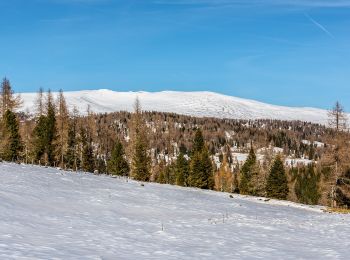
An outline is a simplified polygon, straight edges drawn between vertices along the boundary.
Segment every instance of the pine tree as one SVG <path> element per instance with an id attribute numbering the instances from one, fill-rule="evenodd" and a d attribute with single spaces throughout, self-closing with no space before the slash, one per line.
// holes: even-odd
<path id="1" fill-rule="evenodd" d="M 2 146 L 3 146 L 2 157 L 4 160 L 11 161 L 17 161 L 23 148 L 19 131 L 19 126 L 18 121 L 15 114 L 11 111 L 7 110 L 4 115 L 3 120 L 3 134 L 4 142 Z"/>
<path id="2" fill-rule="evenodd" d="M 280 156 L 277 156 L 272 165 L 269 176 L 268 175 L 266 187 L 267 196 L 271 198 L 279 199 L 283 200 L 287 199 L 288 193 L 289 193 L 288 182 L 283 163 Z"/>
<path id="3" fill-rule="evenodd" d="M 97 160 L 97 172 L 100 174 L 106 174 L 107 172 L 107 168 L 106 161 L 101 157 L 100 156 Z"/>
<path id="4" fill-rule="evenodd" d="M 92 142 L 90 136 L 83 127 L 80 130 L 80 134 L 82 150 L 81 159 L 81 167 L 83 171 L 88 172 L 94 172 L 95 164 L 95 160 L 93 152 Z"/>
<path id="5" fill-rule="evenodd" d="M 190 165 L 190 173 L 188 178 L 188 182 L 190 186 L 199 188 L 204 189 L 213 189 L 215 184 L 214 180 L 212 163 L 207 149 L 205 145 L 204 140 L 202 133 L 199 128 L 196 132 L 193 142 L 193 147 Z"/>
<path id="6" fill-rule="evenodd" d="M 188 186 L 189 167 L 188 161 L 187 161 L 182 152 L 181 151 L 177 158 L 176 163 L 176 185 L 183 186 Z"/>
<path id="7" fill-rule="evenodd" d="M 198 152 L 199 153 L 203 151 L 205 145 L 203 135 L 201 130 L 199 129 L 197 129 L 195 135 L 193 142 L 193 146 L 192 153 L 194 154 Z"/>
<path id="8" fill-rule="evenodd" d="M 67 149 L 66 153 L 64 157 L 64 160 L 67 168 L 75 170 L 77 170 L 78 167 L 76 145 L 77 147 L 77 142 L 76 137 L 77 139 L 76 126 L 76 121 L 75 116 L 70 122 L 68 126 L 68 132 Z"/>
<path id="9" fill-rule="evenodd" d="M 130 169 L 128 163 L 125 158 L 124 155 L 125 157 L 124 149 L 122 143 L 118 140 L 117 140 L 112 151 L 111 156 L 107 163 L 108 171 L 108 173 L 115 175 L 124 176 L 128 176 L 129 174 Z"/>
<path id="10" fill-rule="evenodd" d="M 37 121 L 36 125 L 33 131 L 33 140 L 34 154 L 36 161 L 40 162 L 44 161 L 46 165 L 54 166 L 56 161 L 56 147 L 57 149 L 56 143 L 57 133 L 56 124 L 55 107 L 53 102 L 53 98 L 50 89 L 47 94 L 46 115 L 40 115 Z"/>
<path id="11" fill-rule="evenodd" d="M 307 204 L 317 204 L 321 196 L 320 192 L 319 191 L 319 186 L 320 176 L 319 174 L 315 172 L 314 165 L 310 164 L 308 166 L 300 168 L 299 169 L 294 188 L 294 190 L 299 202 Z"/>
<path id="12" fill-rule="evenodd" d="M 57 149 L 56 143 L 57 133 L 56 122 L 55 107 L 53 101 L 52 95 L 50 90 L 49 90 L 47 98 L 47 109 L 46 128 L 46 132 L 45 130 L 46 136 L 46 153 L 47 163 L 52 166 L 55 164 L 56 158 L 56 147 Z"/>
<path id="13" fill-rule="evenodd" d="M 206 147 L 205 146 L 201 154 L 202 165 L 203 169 L 202 168 L 203 173 L 203 177 L 205 185 L 202 187 L 200 188 L 209 189 L 213 189 L 215 184 L 213 173 L 213 167 L 211 159 L 209 155 L 209 153 Z"/>
<path id="14" fill-rule="evenodd" d="M 246 195 L 251 195 L 252 193 L 253 188 L 251 182 L 252 176 L 257 173 L 256 172 L 256 156 L 254 150 L 252 145 L 248 156 L 248 157 L 246 161 L 242 167 L 240 174 L 241 176 L 239 186 L 240 193 Z"/>
<path id="15" fill-rule="evenodd" d="M 156 172 L 154 173 L 156 173 L 155 180 L 157 183 L 164 184 L 166 183 L 165 177 L 165 173 L 164 175 L 166 165 L 164 164 L 166 164 L 164 160 L 160 160 L 160 161 L 157 166 L 156 168 Z"/>
<path id="16" fill-rule="evenodd" d="M 148 155 L 148 148 L 143 139 L 139 136 L 138 135 L 135 139 L 134 147 L 133 164 L 132 163 L 133 169 L 132 174 L 135 179 L 141 181 L 149 181 L 150 179 L 150 159 Z"/>
<path id="17" fill-rule="evenodd" d="M 46 143 L 46 125 L 47 117 L 44 115 L 42 115 L 37 119 L 35 127 L 33 131 L 33 150 L 35 161 L 41 164 L 42 162 L 45 151 Z"/>
<path id="18" fill-rule="evenodd" d="M 149 147 L 148 141 L 147 128 L 144 121 L 142 114 L 141 107 L 140 103 L 138 99 L 136 99 L 134 107 L 134 111 L 132 120 L 133 122 L 132 128 L 133 132 L 132 145 L 133 152 L 132 159 L 132 177 L 137 180 L 142 181 L 149 181 L 151 176 L 150 168 L 151 166 L 151 160 L 148 153 L 148 145 Z"/>

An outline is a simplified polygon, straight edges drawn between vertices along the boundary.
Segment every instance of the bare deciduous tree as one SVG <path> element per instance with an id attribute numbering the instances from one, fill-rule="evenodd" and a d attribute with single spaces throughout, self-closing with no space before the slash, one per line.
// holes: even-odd
<path id="1" fill-rule="evenodd" d="M 4 115 L 7 110 L 13 111 L 19 108 L 22 104 L 23 103 L 21 98 L 20 95 L 14 95 L 14 91 L 12 89 L 10 82 L 7 78 L 4 78 L 2 84 L 1 82 L 0 97 L 1 112 L 0 110 L 1 115 Z"/>
<path id="2" fill-rule="evenodd" d="M 344 109 L 342 105 L 337 101 L 332 109 L 333 110 L 330 110 L 328 114 L 329 118 L 329 123 L 330 127 L 335 128 L 337 132 L 345 130 L 347 127 L 347 117 L 344 111 Z"/>

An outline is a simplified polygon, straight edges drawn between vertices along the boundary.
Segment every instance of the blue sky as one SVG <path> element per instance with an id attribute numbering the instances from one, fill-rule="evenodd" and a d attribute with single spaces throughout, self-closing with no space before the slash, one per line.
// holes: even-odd
<path id="1" fill-rule="evenodd" d="M 8 76 L 17 92 L 35 91 L 41 86 L 45 88 L 71 90 L 106 88 L 123 91 L 134 90 L 156 91 L 163 90 L 208 90 L 241 97 L 254 99 L 275 104 L 329 108 L 338 99 L 350 110 L 350 0 L 212 0 L 138 0 L 132 1 L 108 0 L 0 0 L 1 15 L 0 20 L 0 76 Z"/>

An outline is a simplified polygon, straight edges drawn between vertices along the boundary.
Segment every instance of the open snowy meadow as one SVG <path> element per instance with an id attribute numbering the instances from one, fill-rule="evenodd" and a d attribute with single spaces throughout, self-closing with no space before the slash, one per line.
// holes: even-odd
<path id="1" fill-rule="evenodd" d="M 95 176 L 91 174 L 67 172 L 49 168 L 34 166 L 0 163 L 0 259 L 258 259 L 349 259 L 350 251 L 350 216 L 324 213 L 321 207 L 312 207 L 296 204 L 235 195 L 231 198 L 228 193 L 223 193 L 148 183 L 143 186 L 139 183 L 121 178 L 112 178 L 108 176 Z"/>

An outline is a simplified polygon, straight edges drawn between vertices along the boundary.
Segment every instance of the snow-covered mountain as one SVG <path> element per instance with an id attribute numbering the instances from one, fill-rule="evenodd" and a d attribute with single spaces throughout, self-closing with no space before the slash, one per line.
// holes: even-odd
<path id="1" fill-rule="evenodd" d="M 173 91 L 151 92 L 117 92 L 105 89 L 93 90 L 65 92 L 65 96 L 70 107 L 76 106 L 80 112 L 86 111 L 89 104 L 91 110 L 98 113 L 120 111 L 132 111 L 134 102 L 137 96 L 140 99 L 143 110 L 151 111 L 168 112 L 200 117 L 210 117 L 234 119 L 268 119 L 291 120 L 301 120 L 316 123 L 327 124 L 328 118 L 326 110 L 304 107 L 304 108 L 280 106 L 272 105 L 252 100 L 228 96 L 212 92 L 179 92 Z M 23 110 L 33 111 L 34 102 L 36 97 L 36 93 L 23 93 L 24 105 Z"/>
<path id="2" fill-rule="evenodd" d="M 285 201 L 265 200 L 260 198 L 243 196 L 218 192 L 149 183 L 142 186 L 137 182 L 119 178 L 61 171 L 55 169 L 36 166 L 0 163 L 0 259 L 190 259 L 349 259 L 349 250 L 350 216 L 323 213 L 320 207 L 307 206 Z"/>

